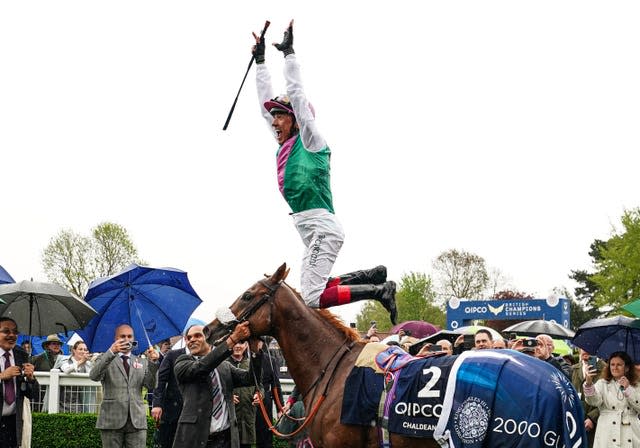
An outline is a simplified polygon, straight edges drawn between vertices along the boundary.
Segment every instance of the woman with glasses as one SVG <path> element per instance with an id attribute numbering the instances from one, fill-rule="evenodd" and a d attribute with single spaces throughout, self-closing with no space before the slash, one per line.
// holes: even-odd
<path id="1" fill-rule="evenodd" d="M 91 396 L 95 396 L 95 392 L 93 387 L 77 386 L 64 386 L 61 391 L 60 398 L 60 406 L 61 412 L 74 413 L 90 412 L 89 407 L 90 403 L 95 403 L 95 399 L 91 402 Z M 54 368 L 66 374 L 83 373 L 89 374 L 92 366 L 91 356 L 86 344 L 82 341 L 77 341 L 72 347 L 70 356 L 59 357 Z"/>

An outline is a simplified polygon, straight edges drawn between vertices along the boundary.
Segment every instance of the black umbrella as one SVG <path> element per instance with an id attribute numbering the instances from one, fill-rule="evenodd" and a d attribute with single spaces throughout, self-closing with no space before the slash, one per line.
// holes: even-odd
<path id="1" fill-rule="evenodd" d="M 45 336 L 50 334 L 83 328 L 96 313 L 94 309 L 82 300 L 77 298 L 60 286 L 55 284 L 29 281 L 25 280 L 20 282 L 0 285 L 0 298 L 7 303 L 0 305 L 0 315 L 10 317 L 16 321 L 18 328 L 22 329 L 25 334 L 35 336 Z"/>
<path id="2" fill-rule="evenodd" d="M 594 354 L 603 359 L 608 360 L 611 354 L 617 351 L 625 351 L 632 359 L 636 363 L 640 362 L 640 319 L 637 319 L 624 316 L 614 316 L 614 317 L 599 319 L 592 319 L 579 327 L 572 341 L 573 344 L 581 348 L 591 354 Z"/>
<path id="3" fill-rule="evenodd" d="M 557 339 L 569 339 L 573 337 L 575 333 L 571 330 L 566 328 L 559 324 L 553 321 L 543 320 L 530 320 L 528 321 L 520 322 L 504 329 L 503 332 L 511 332 L 519 334 L 517 335 L 530 336 L 536 336 L 540 334 L 545 334 Z"/>

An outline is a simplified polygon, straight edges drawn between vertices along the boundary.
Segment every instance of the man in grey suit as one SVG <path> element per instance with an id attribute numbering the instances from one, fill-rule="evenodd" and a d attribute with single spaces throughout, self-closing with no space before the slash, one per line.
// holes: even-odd
<path id="1" fill-rule="evenodd" d="M 39 387 L 34 375 L 34 366 L 28 362 L 29 355 L 16 345 L 18 334 L 17 324 L 12 318 L 0 316 L 0 448 L 15 448 L 21 446 L 22 440 L 23 417 L 22 412 L 25 397 L 32 399 L 36 396 Z"/>
<path id="2" fill-rule="evenodd" d="M 205 339 L 202 326 L 193 326 L 188 329 L 186 337 L 190 355 L 180 355 L 176 361 L 174 370 L 182 395 L 184 404 L 179 420 L 173 448 L 239 448 L 239 435 L 233 400 L 233 387 L 252 385 L 254 378 L 260 378 L 261 363 L 259 354 L 252 354 L 250 360 L 250 370 L 239 369 L 224 361 L 231 353 L 232 348 L 236 342 L 245 340 L 251 335 L 247 322 L 238 325 L 224 343 L 212 348 Z"/>
<path id="3" fill-rule="evenodd" d="M 147 423 L 146 410 L 142 397 L 142 387 L 145 386 L 149 391 L 155 387 L 155 379 L 158 368 L 158 354 L 151 346 L 146 352 L 148 359 L 132 355 L 131 351 L 134 340 L 133 329 L 127 324 L 116 327 L 114 341 L 109 350 L 97 357 L 90 373 L 91 379 L 102 383 L 104 397 L 102 401 L 96 425 L 101 431 L 102 448 L 144 448 L 146 444 Z"/>

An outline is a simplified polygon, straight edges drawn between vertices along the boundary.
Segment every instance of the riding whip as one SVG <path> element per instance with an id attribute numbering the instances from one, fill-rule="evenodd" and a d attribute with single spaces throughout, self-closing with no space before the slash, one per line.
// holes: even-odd
<path id="1" fill-rule="evenodd" d="M 234 101 L 232 105 L 225 123 L 222 130 L 226 130 L 228 126 L 233 113 L 241 91 L 247 76 L 250 70 L 255 59 L 255 55 L 254 57 L 253 53 L 249 63 L 245 74 Z M 260 35 L 260 40 L 263 41 L 266 31 L 270 24 L 270 21 L 267 20 L 262 31 Z"/>

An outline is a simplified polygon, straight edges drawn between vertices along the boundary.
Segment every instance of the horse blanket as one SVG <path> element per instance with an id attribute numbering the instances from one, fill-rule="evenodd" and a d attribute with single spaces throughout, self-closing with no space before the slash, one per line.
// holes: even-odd
<path id="1" fill-rule="evenodd" d="M 387 375 L 391 381 L 385 383 L 384 375 L 371 368 L 356 365 L 352 370 L 345 385 L 341 423 L 370 426 L 374 424 L 386 425 L 390 432 L 412 437 L 433 437 L 445 448 L 529 448 L 533 447 L 576 448 L 587 446 L 582 409 L 577 392 L 562 373 L 549 364 L 512 350 L 482 350 L 466 352 L 458 356 L 445 356 L 433 358 L 403 358 L 397 371 L 392 372 L 398 363 L 387 365 Z M 385 386 L 388 391 L 384 416 L 379 412 L 381 399 Z M 375 359 L 391 358 L 388 353 L 381 353 Z"/>

